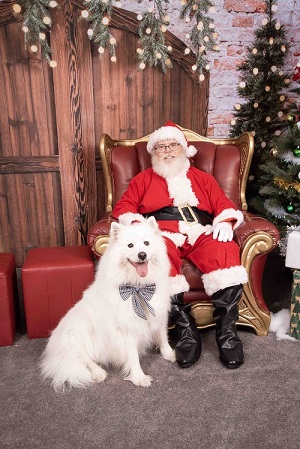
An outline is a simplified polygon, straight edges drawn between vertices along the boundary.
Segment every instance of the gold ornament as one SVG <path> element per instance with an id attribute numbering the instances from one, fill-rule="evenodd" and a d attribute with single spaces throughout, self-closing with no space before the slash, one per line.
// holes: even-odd
<path id="1" fill-rule="evenodd" d="M 277 153 L 278 155 L 278 150 L 276 148 L 272 148 L 270 151 L 270 155 L 273 157 L 276 157 Z"/>

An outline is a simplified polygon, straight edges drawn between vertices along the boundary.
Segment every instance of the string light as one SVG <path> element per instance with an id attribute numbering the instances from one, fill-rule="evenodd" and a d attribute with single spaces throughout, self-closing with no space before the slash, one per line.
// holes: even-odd
<path id="1" fill-rule="evenodd" d="M 21 6 L 18 4 L 14 4 L 13 7 L 13 11 L 16 13 L 20 13 L 21 11 Z"/>
<path id="2" fill-rule="evenodd" d="M 50 17 L 46 16 L 43 18 L 43 22 L 47 25 L 50 25 L 51 21 Z"/>

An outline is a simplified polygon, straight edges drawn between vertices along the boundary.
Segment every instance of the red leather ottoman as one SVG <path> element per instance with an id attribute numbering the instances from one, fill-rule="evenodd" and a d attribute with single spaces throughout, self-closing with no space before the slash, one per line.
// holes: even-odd
<path id="1" fill-rule="evenodd" d="M 27 255 L 22 270 L 22 277 L 24 304 L 28 337 L 33 338 L 47 337 L 50 333 L 57 325 L 60 320 L 75 303 L 81 299 L 83 292 L 94 279 L 94 266 L 92 252 L 88 246 L 75 246 L 73 247 L 65 247 L 35 248 L 30 250 Z"/>
<path id="2" fill-rule="evenodd" d="M 0 256 L 0 346 L 13 345 L 16 328 L 15 305 L 16 279 L 16 267 L 14 254 L 10 253 L 1 253 Z"/>

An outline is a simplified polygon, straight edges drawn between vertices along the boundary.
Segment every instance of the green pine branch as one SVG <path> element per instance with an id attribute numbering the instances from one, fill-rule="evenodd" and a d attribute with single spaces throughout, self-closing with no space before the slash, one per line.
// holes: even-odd
<path id="1" fill-rule="evenodd" d="M 51 59 L 52 51 L 48 41 L 49 37 L 48 33 L 52 22 L 51 17 L 51 8 L 49 5 L 49 0 L 21 0 L 17 3 L 21 6 L 21 12 L 23 19 L 23 24 L 22 28 L 24 32 L 25 40 L 25 47 L 31 49 L 31 51 L 36 52 L 40 46 L 42 55 L 48 63 L 51 63 Z M 58 4 L 53 3 L 54 7 Z"/>
<path id="2" fill-rule="evenodd" d="M 83 2 L 86 9 L 82 11 L 81 16 L 90 23 L 88 32 L 88 36 L 91 41 L 95 42 L 98 46 L 99 58 L 101 59 L 104 53 L 106 48 L 108 48 L 108 50 L 111 55 L 111 59 L 114 63 L 116 60 L 116 55 L 115 50 L 116 44 L 116 40 L 111 33 L 109 28 L 109 24 L 113 9 L 112 4 L 112 0 L 108 0 L 104 3 L 103 0 L 89 0 Z"/>
<path id="3" fill-rule="evenodd" d="M 214 22 L 212 18 L 206 15 L 214 6 L 212 2 L 208 0 L 187 0 L 183 5 L 181 9 L 180 18 L 183 19 L 185 18 L 193 23 L 194 23 L 190 35 L 190 45 L 196 56 L 196 71 L 199 77 L 200 81 L 204 79 L 204 75 L 205 71 L 209 70 L 209 62 L 206 56 L 208 51 L 218 51 L 216 36 L 217 35 L 214 29 Z"/>
<path id="4" fill-rule="evenodd" d="M 161 66 L 162 71 L 166 73 L 168 68 L 172 67 L 170 56 L 171 48 L 166 45 L 165 40 L 165 32 L 169 24 L 169 20 L 167 14 L 167 4 L 164 9 L 162 4 L 162 0 L 154 0 L 154 8 L 152 8 L 140 15 L 141 22 L 138 30 L 141 48 L 138 48 L 137 53 L 137 57 L 141 62 L 138 67 L 142 71 L 147 65 L 152 66 Z M 168 4 L 168 0 L 164 0 L 164 3 Z"/>

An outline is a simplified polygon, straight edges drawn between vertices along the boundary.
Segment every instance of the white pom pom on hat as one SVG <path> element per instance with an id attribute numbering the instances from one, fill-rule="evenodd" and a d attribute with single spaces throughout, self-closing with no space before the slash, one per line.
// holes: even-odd
<path id="1" fill-rule="evenodd" d="M 187 157 L 193 157 L 197 153 L 197 149 L 193 145 L 189 145 L 185 136 L 182 130 L 177 125 L 170 121 L 168 121 L 165 125 L 158 129 L 153 132 L 149 137 L 147 145 L 147 151 L 151 154 L 156 144 L 163 141 L 168 140 L 174 140 L 178 142 L 182 147 L 185 151 Z"/>

